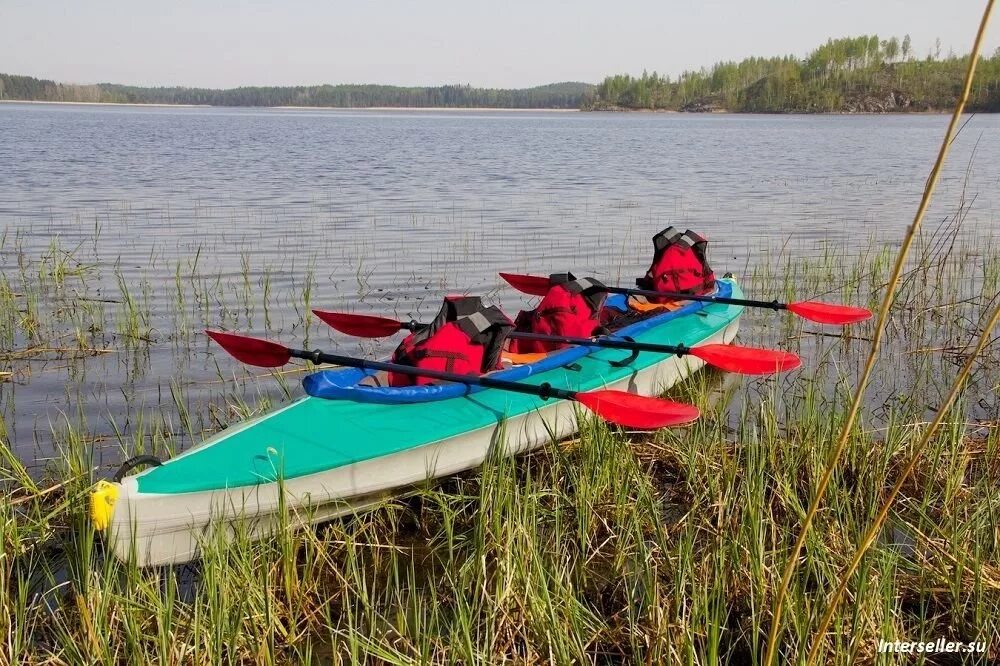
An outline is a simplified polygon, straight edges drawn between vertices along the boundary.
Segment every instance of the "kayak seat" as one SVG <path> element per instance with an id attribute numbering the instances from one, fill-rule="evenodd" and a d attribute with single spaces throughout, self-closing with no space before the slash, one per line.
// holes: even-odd
<path id="1" fill-rule="evenodd" d="M 506 351 L 502 355 L 502 360 L 506 366 L 528 365 L 543 360 L 548 354 L 543 352 L 521 353 L 517 353 Z"/>

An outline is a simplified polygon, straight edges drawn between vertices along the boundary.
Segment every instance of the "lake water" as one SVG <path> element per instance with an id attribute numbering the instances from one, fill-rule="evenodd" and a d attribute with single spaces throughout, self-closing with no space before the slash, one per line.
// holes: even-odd
<path id="1" fill-rule="evenodd" d="M 718 272 L 778 268 L 787 256 L 820 256 L 834 246 L 863 249 L 873 240 L 899 239 L 910 222 L 948 121 L 946 116 L 781 116 L 503 112 L 275 110 L 0 104 L 0 265 L 19 310 L 10 319 L 37 318 L 37 335 L 15 325 L 3 371 L 15 373 L 0 388 L 0 401 L 9 435 L 26 460 L 51 457 L 48 432 L 85 417 L 88 435 L 110 448 L 126 445 L 129 417 L 144 410 L 164 420 L 163 428 L 189 440 L 237 416 L 225 397 L 281 396 L 270 376 L 263 382 L 230 381 L 240 369 L 215 355 L 199 333 L 202 326 L 221 325 L 286 341 L 357 351 L 356 342 L 331 335 L 307 315 L 309 306 L 421 317 L 432 315 L 445 292 L 481 292 L 513 311 L 526 302 L 497 281 L 497 269 L 545 273 L 569 269 L 624 285 L 647 268 L 651 235 L 669 224 L 700 231 L 712 240 L 711 260 Z M 930 230 L 955 213 L 963 196 L 971 203 L 961 233 L 986 238 L 1000 227 L 1000 116 L 976 116 L 959 135 L 925 224 Z M 68 358 L 66 347 L 107 350 L 95 356 Z M 20 352 L 41 347 L 63 350 L 19 357 Z M 387 344 L 365 343 L 360 351 L 385 351 Z M 187 407 L 201 414 L 193 424 L 183 414 Z"/>

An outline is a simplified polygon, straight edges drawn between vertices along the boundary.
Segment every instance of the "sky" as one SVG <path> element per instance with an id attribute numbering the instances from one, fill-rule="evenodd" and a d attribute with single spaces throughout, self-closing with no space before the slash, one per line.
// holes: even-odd
<path id="1" fill-rule="evenodd" d="M 455 1 L 435 0 L 247 0 L 0 0 L 0 71 L 74 83 L 111 82 L 138 85 L 178 85 L 219 88 L 246 85 L 304 85 L 326 83 L 372 83 L 406 85 L 464 83 L 487 87 L 525 87 L 560 81 L 598 82 L 608 74 L 653 71 L 673 75 L 724 60 L 791 54 L 801 56 L 829 38 L 875 33 L 881 37 L 911 35 L 915 53 L 922 58 L 940 37 L 942 54 L 969 52 L 986 0 L 683 0 L 579 0 L 569 3 L 546 0 Z M 1000 44 L 1000 27 L 995 26 L 985 45 L 988 55 Z"/>

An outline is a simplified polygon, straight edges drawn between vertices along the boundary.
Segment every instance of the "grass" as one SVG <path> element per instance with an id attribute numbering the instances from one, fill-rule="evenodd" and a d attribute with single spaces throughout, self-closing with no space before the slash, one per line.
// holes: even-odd
<path id="1" fill-rule="evenodd" d="M 86 492 L 116 459 L 144 452 L 168 456 L 208 433 L 267 409 L 295 392 L 286 375 L 254 374 L 205 353 L 196 327 L 222 321 L 233 327 L 263 323 L 269 304 L 294 294 L 300 304 L 323 278 L 310 261 L 303 281 L 283 281 L 280 266 L 254 270 L 246 257 L 239 272 L 211 276 L 194 262 L 176 266 L 162 284 L 123 278 L 115 266 L 110 302 L 95 301 L 99 270 L 54 247 L 38 260 L 23 257 L 23 275 L 3 276 L 0 292 L 19 312 L 0 316 L 0 333 L 19 345 L 57 351 L 3 358 L 19 389 L 51 363 L 65 363 L 82 402 L 94 400 L 94 363 L 124 367 L 125 383 L 96 394 L 110 412 L 126 414 L 105 433 L 92 412 L 71 408 L 48 430 L 52 448 L 42 466 L 26 466 L 10 446 L 12 428 L 1 409 L 0 595 L 0 663 L 91 663 L 488 662 L 763 663 L 775 592 L 785 563 L 844 420 L 872 328 L 822 329 L 785 316 L 748 311 L 741 334 L 745 344 L 772 344 L 798 351 L 807 361 L 803 370 L 777 379 L 749 380 L 704 373 L 673 392 L 706 408 L 704 418 L 688 428 L 641 436 L 590 423 L 573 442 L 552 442 L 532 455 L 490 460 L 482 469 L 427 485 L 350 519 L 333 521 L 315 530 L 292 529 L 293 515 L 270 541 L 252 542 L 240 529 L 234 545 L 212 543 L 201 563 L 172 569 L 141 570 L 106 556 L 85 519 Z M 846 584 L 847 601 L 838 606 L 818 649 L 827 663 L 896 663 L 891 655 L 876 655 L 877 640 L 983 640 L 992 659 L 1000 658 L 1000 422 L 996 344 L 989 344 L 973 366 L 970 382 L 902 486 L 883 532 Z M 795 663 L 814 645 L 824 597 L 832 591 L 959 371 L 997 299 L 1000 257 L 987 241 L 957 239 L 950 226 L 921 237 L 904 272 L 862 418 L 849 431 L 843 455 L 788 586 L 779 659 Z M 873 305 L 889 278 L 891 251 L 874 243 L 861 254 L 831 248 L 807 259 L 782 257 L 760 262 L 745 282 L 748 292 L 788 298 L 803 294 Z M 164 348 L 182 367 L 199 357 L 216 377 L 204 386 L 172 378 L 159 397 L 140 387 Z M 51 257 L 88 270 L 36 270 Z"/>
<path id="2" fill-rule="evenodd" d="M 790 553 L 776 593 L 765 661 L 768 666 L 775 663 L 782 626 L 783 604 L 801 552 L 837 467 L 845 451 L 852 430 L 859 415 L 885 333 L 889 316 L 910 250 L 917 237 L 934 192 L 951 145 L 956 135 L 965 105 L 969 97 L 982 43 L 993 7 L 993 0 L 988 0 L 969 60 L 962 93 L 955 107 L 936 160 L 932 168 L 912 223 L 905 233 L 876 316 L 870 351 L 855 389 L 850 408 L 826 467 L 816 486 L 815 494 L 803 519 L 799 534 Z M 901 477 L 893 487 L 869 530 L 862 539 L 849 566 L 840 577 L 840 583 L 833 597 L 827 601 L 827 609 L 817 629 L 818 638 L 807 658 L 807 663 L 814 663 L 819 653 L 821 639 L 827 632 L 837 605 L 843 597 L 849 578 L 856 572 L 862 558 L 881 528 L 903 484 L 907 481 L 924 450 L 956 398 L 976 358 L 982 351 L 997 320 L 997 315 L 993 315 L 986 325 L 976 350 L 954 382 L 949 396 L 937 410 L 935 417 L 914 452 Z"/>

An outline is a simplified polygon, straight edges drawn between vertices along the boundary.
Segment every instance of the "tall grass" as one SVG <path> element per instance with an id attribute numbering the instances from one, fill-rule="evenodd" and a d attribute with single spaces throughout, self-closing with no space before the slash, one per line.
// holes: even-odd
<path id="1" fill-rule="evenodd" d="M 295 663 L 420 662 L 763 663 L 772 607 L 787 553 L 849 414 L 857 368 L 869 348 L 870 324 L 840 332 L 748 310 L 741 334 L 744 344 L 777 344 L 803 353 L 806 367 L 790 376 L 755 381 L 704 372 L 672 393 L 702 406 L 706 415 L 691 427 L 642 436 L 590 422 L 572 442 L 552 442 L 530 456 L 490 459 L 482 469 L 419 487 L 357 516 L 301 531 L 291 509 L 272 540 L 253 542 L 238 528 L 235 543 L 209 542 L 204 560 L 189 566 L 144 571 L 107 556 L 85 520 L 86 493 L 95 476 L 106 474 L 95 424 L 78 410 L 51 427 L 58 452 L 43 470 L 30 470 L 14 455 L 6 426 L 0 429 L 1 539 L 0 661 L 15 663 Z M 999 409 L 996 400 L 998 345 L 988 343 L 977 357 L 971 346 L 996 303 L 1000 256 L 985 243 L 942 244 L 934 235 L 921 237 L 915 259 L 907 263 L 862 419 L 849 430 L 841 459 L 788 586 L 782 650 L 802 656 L 814 643 L 821 602 L 843 580 L 849 602 L 834 607 L 821 655 L 828 663 L 893 662 L 875 651 L 879 640 L 980 640 L 989 648 L 979 661 L 1000 657 Z M 192 400 L 189 386 L 175 384 L 150 408 L 135 394 L 130 422 L 116 425 L 111 443 L 125 455 L 153 450 L 165 456 L 184 443 L 268 408 L 275 400 L 272 375 L 236 377 L 221 368 L 214 390 L 227 396 L 225 403 Z M 748 292 L 781 296 L 808 293 L 868 304 L 877 298 L 890 273 L 887 250 L 877 245 L 860 254 L 832 251 L 813 258 L 766 263 L 744 282 Z M 944 404 L 955 367 L 972 359 L 970 378 L 919 458 L 929 408 Z M 854 573 L 843 574 L 897 485 L 899 493 L 883 529 Z M 245 293 L 246 279 L 200 276 L 201 293 Z M 126 323 L 113 311 L 134 310 L 141 329 L 145 299 L 120 296 L 107 320 Z M 41 306 L 38 330 L 45 335 L 63 325 Z M 188 319 L 199 316 L 198 298 L 177 298 Z M 201 354 L 193 341 L 176 346 L 179 354 Z M 244 305 L 220 317 L 247 317 Z M 141 346 L 132 341 L 127 353 L 141 359 Z"/>
<path id="2" fill-rule="evenodd" d="M 779 649 L 778 637 L 781 632 L 783 606 L 788 587 L 815 518 L 846 447 L 852 429 L 860 411 L 868 383 L 872 375 L 889 316 L 910 249 L 915 241 L 930 203 L 969 96 L 984 37 L 995 0 L 988 0 L 973 45 L 961 94 L 952 115 L 936 159 L 929 175 L 912 223 L 905 234 L 885 290 L 876 318 L 871 348 L 856 386 L 850 410 L 825 468 L 818 481 L 815 492 L 787 561 L 775 597 L 765 663 L 769 666 L 774 663 Z M 821 621 L 821 631 L 825 631 L 829 617 Z M 838 592 L 832 602 L 835 606 L 839 601 L 842 592 Z M 956 392 L 965 376 L 960 376 L 955 385 Z M 983 341 L 987 340 L 988 330 L 983 335 Z M 991 319 L 990 329 L 995 321 Z"/>

